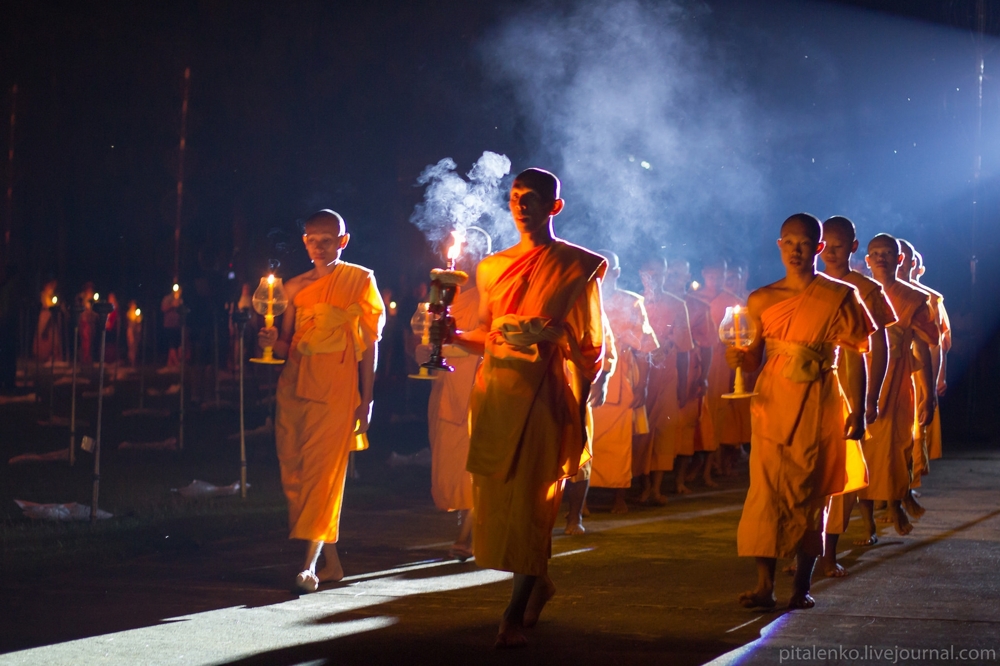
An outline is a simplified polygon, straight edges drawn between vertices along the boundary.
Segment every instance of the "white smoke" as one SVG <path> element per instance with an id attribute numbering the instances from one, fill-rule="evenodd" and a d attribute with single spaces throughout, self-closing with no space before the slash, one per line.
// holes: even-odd
<path id="1" fill-rule="evenodd" d="M 563 181 L 568 207 L 557 223 L 557 232 L 591 247 L 609 247 L 639 253 L 653 244 L 679 246 L 693 237 L 692 229 L 722 250 L 729 236 L 737 246 L 765 198 L 759 144 L 749 142 L 744 119 L 750 116 L 748 96 L 741 91 L 726 66 L 728 56 L 699 36 L 696 16 L 672 3 L 634 0 L 599 0 L 577 3 L 568 11 L 551 6 L 529 9 L 509 19 L 483 46 L 488 71 L 509 87 L 524 114 L 535 146 L 529 155 L 539 166 L 553 168 Z"/>
<path id="2" fill-rule="evenodd" d="M 409 220 L 422 231 L 430 242 L 438 247 L 449 239 L 453 230 L 464 231 L 471 226 L 479 226 L 491 236 L 494 249 L 502 249 L 512 244 L 518 237 L 508 209 L 504 178 L 510 173 L 511 161 L 504 155 L 485 151 L 464 178 L 456 172 L 457 165 L 452 158 L 444 158 L 436 164 L 427 166 L 417 179 L 417 184 L 425 187 L 424 201 L 416 206 Z M 486 254 L 486 240 L 480 233 L 471 232 L 465 235 L 468 247 L 482 256 Z"/>

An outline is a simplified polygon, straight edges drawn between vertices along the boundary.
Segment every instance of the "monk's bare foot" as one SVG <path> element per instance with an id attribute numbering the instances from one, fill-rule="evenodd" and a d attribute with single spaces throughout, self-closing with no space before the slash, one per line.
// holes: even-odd
<path id="1" fill-rule="evenodd" d="M 507 622 L 506 620 L 502 620 L 494 645 L 494 649 L 506 649 L 517 648 L 526 646 L 528 642 L 522 626 Z"/>
<path id="2" fill-rule="evenodd" d="M 564 531 L 565 535 L 582 535 L 586 533 L 586 530 L 582 523 L 582 519 L 575 520 L 569 519 Z"/>
<path id="3" fill-rule="evenodd" d="M 677 494 L 680 495 L 686 495 L 691 493 L 691 490 L 685 485 L 678 485 L 677 490 Z"/>
<path id="4" fill-rule="evenodd" d="M 803 594 L 794 594 L 790 599 L 788 605 L 788 609 L 812 609 L 815 605 L 815 600 L 808 592 Z"/>
<path id="5" fill-rule="evenodd" d="M 316 592 L 320 582 L 315 573 L 307 570 L 299 573 L 296 578 L 295 583 L 296 589 L 305 594 Z"/>
<path id="6" fill-rule="evenodd" d="M 865 547 L 876 545 L 878 542 L 878 538 L 876 534 L 870 534 L 868 538 L 854 541 L 854 545 Z"/>
<path id="7" fill-rule="evenodd" d="M 772 592 L 752 590 L 741 593 L 738 597 L 738 602 L 742 607 L 750 609 L 755 608 L 763 608 L 770 609 L 776 607 L 776 600 Z"/>
<path id="8" fill-rule="evenodd" d="M 889 510 L 893 520 L 892 519 L 893 525 L 897 533 L 901 536 L 907 535 L 912 531 L 913 527 L 907 518 L 906 513 L 901 506 L 897 506 Z"/>
<path id="9" fill-rule="evenodd" d="M 591 514 L 588 506 L 586 500 L 585 500 L 582 506 L 581 513 L 582 516 L 586 518 L 586 517 L 590 517 Z"/>
<path id="10" fill-rule="evenodd" d="M 876 519 L 878 523 L 883 524 L 890 524 L 894 523 L 894 519 L 891 510 L 889 510 L 882 515 Z"/>
<path id="11" fill-rule="evenodd" d="M 849 575 L 849 571 L 838 563 L 828 563 L 824 562 L 823 567 L 825 576 L 831 578 L 843 578 Z"/>
<path id="12" fill-rule="evenodd" d="M 915 490 L 911 490 L 910 493 L 914 498 L 918 498 L 922 495 L 919 491 Z"/>
<path id="13" fill-rule="evenodd" d="M 539 578 L 536 582 L 533 588 L 524 613 L 523 626 L 526 628 L 531 628 L 535 626 L 545 605 L 556 594 L 556 587 L 547 575 Z"/>
<path id="14" fill-rule="evenodd" d="M 662 506 L 667 504 L 669 500 L 668 500 L 667 496 L 658 493 L 654 493 L 652 497 L 652 502 Z"/>
<path id="15" fill-rule="evenodd" d="M 782 569 L 782 573 L 790 575 L 794 575 L 797 571 L 797 564 L 793 561 L 792 563 Z"/>
<path id="16" fill-rule="evenodd" d="M 624 497 L 619 495 L 620 496 L 616 496 L 613 504 L 611 508 L 611 514 L 624 514 L 628 513 L 628 507 Z"/>
<path id="17" fill-rule="evenodd" d="M 325 560 L 325 566 L 316 573 L 319 583 L 332 582 L 337 582 L 344 578 L 344 572 L 337 552 L 334 544 L 329 544 L 323 551 L 323 556 Z"/>
<path id="18" fill-rule="evenodd" d="M 646 504 L 650 501 L 652 494 L 652 488 L 645 488 L 639 496 L 636 501 L 641 504 Z"/>
<path id="19" fill-rule="evenodd" d="M 886 509 L 888 505 L 886 501 L 882 500 L 883 501 L 875 501 L 874 506 L 873 505 L 874 510 L 881 510 Z"/>
<path id="20" fill-rule="evenodd" d="M 903 499 L 903 506 L 907 514 L 918 520 L 926 513 L 926 509 L 920 504 L 916 500 L 912 493 Z"/>
<path id="21" fill-rule="evenodd" d="M 464 562 L 472 557 L 473 557 L 473 551 L 469 545 L 455 542 L 449 549 L 447 554 L 448 558 Z"/>
<path id="22" fill-rule="evenodd" d="M 718 488 L 719 486 L 720 485 L 710 478 L 705 478 L 704 481 L 705 486 L 711 488 Z"/>

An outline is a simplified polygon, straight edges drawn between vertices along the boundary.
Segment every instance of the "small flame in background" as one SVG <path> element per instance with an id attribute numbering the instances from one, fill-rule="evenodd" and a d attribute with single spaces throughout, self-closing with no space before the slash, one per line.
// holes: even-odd
<path id="1" fill-rule="evenodd" d="M 456 172 L 457 164 L 452 158 L 444 158 L 436 164 L 427 166 L 417 179 L 417 185 L 425 188 L 423 202 L 415 207 L 409 220 L 422 231 L 429 242 L 439 247 L 449 239 L 449 229 L 460 232 L 465 243 L 465 229 L 472 225 L 480 226 L 503 248 L 516 242 L 517 236 L 507 205 L 507 193 L 503 182 L 511 170 L 511 160 L 504 155 L 485 151 L 464 178 Z M 476 233 L 468 242 L 468 250 L 482 255 L 487 254 L 485 237 Z"/>

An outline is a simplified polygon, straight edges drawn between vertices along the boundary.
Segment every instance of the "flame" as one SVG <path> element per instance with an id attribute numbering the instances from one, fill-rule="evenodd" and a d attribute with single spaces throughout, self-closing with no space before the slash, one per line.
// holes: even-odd
<path id="1" fill-rule="evenodd" d="M 98 301 L 100 296 L 99 293 L 95 292 L 93 295 L 93 299 L 94 301 Z"/>
<path id="2" fill-rule="evenodd" d="M 174 282 L 172 289 L 174 293 L 177 293 L 180 289 L 180 288 L 179 284 L 175 283 Z"/>
<path id="3" fill-rule="evenodd" d="M 463 244 L 465 240 L 465 234 L 463 230 L 455 230 L 451 232 L 454 239 L 454 243 L 449 249 L 447 253 L 447 258 L 453 261 L 457 260 L 460 255 Z"/>
<path id="4" fill-rule="evenodd" d="M 391 301 L 390 300 L 389 305 L 390 310 L 394 310 L 397 308 L 397 304 L 395 301 Z"/>
<path id="5" fill-rule="evenodd" d="M 734 315 L 737 315 L 741 314 L 741 307 L 740 305 L 736 305 L 735 307 L 734 305 L 733 311 Z"/>
<path id="6" fill-rule="evenodd" d="M 141 315 L 141 310 L 140 308 L 136 308 L 134 312 L 136 317 L 142 316 Z"/>
<path id="7" fill-rule="evenodd" d="M 692 291 L 696 291 L 701 288 L 699 287 L 701 286 L 699 282 L 695 281 L 691 282 L 691 287 Z"/>
<path id="8" fill-rule="evenodd" d="M 52 296 L 51 303 L 53 306 L 58 304 L 58 297 L 56 296 Z"/>
<path id="9" fill-rule="evenodd" d="M 267 279 L 268 286 L 269 285 L 273 285 L 275 282 L 275 276 L 272 274 L 270 274 Z"/>

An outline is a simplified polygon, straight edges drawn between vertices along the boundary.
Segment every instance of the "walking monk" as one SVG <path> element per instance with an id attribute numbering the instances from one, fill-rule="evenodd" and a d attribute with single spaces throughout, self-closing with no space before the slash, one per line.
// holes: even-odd
<path id="1" fill-rule="evenodd" d="M 940 352 L 940 365 L 936 374 L 937 378 L 936 383 L 938 397 L 945 394 L 947 387 L 946 375 L 947 369 L 947 357 L 952 345 L 952 330 L 949 316 L 945 307 L 943 294 L 923 284 L 922 278 L 926 269 L 921 253 L 915 250 L 910 281 L 916 286 L 922 287 L 929 292 L 937 303 L 939 311 L 939 322 L 941 337 Z M 939 406 L 936 410 L 931 425 L 927 430 L 927 436 L 929 459 L 934 460 L 942 457 L 942 442 L 940 412 Z M 934 359 L 934 354 L 932 349 L 932 362 Z"/>
<path id="2" fill-rule="evenodd" d="M 508 202 L 521 240 L 514 246 L 483 259 L 476 273 L 480 293 L 479 328 L 460 335 L 459 343 L 475 353 L 484 353 L 470 401 L 470 445 L 468 469 L 472 474 L 475 509 L 474 548 L 478 565 L 514 573 L 511 602 L 503 614 L 495 646 L 514 647 L 526 644 L 524 629 L 534 626 L 546 602 L 555 594 L 555 587 L 546 570 L 551 553 L 551 533 L 558 514 L 564 480 L 577 474 L 586 443 L 586 409 L 590 387 L 600 371 L 605 350 L 600 282 L 608 265 L 601 256 L 555 238 L 551 219 L 563 210 L 559 181 L 552 173 L 530 168 L 515 177 Z"/>
<path id="3" fill-rule="evenodd" d="M 664 278 L 669 266 L 661 257 L 645 261 L 640 271 L 640 277 L 644 286 L 644 302 L 653 332 L 660 344 L 660 348 L 652 354 L 647 402 L 649 406 L 650 436 L 637 439 L 636 453 L 640 465 L 634 469 L 636 476 L 644 475 L 644 486 L 640 502 L 652 501 L 662 505 L 668 501 L 661 488 L 664 473 L 673 470 L 683 434 L 681 428 L 681 412 L 688 398 L 690 356 L 694 347 L 687 308 L 682 298 L 664 291 Z M 677 492 L 686 491 L 683 482 L 683 469 L 677 469 Z M 683 458 L 684 470 L 689 458 Z"/>
<path id="4" fill-rule="evenodd" d="M 910 491 L 915 403 L 913 371 L 915 358 L 921 367 L 916 379 L 925 389 L 932 386 L 931 377 L 930 345 L 936 343 L 938 330 L 933 318 L 927 294 L 897 278 L 897 269 L 903 258 L 898 241 L 888 234 L 879 234 L 869 242 L 867 261 L 875 279 L 882 285 L 897 317 L 897 323 L 888 328 L 889 356 L 888 365 L 878 404 L 879 417 L 871 426 L 868 439 L 863 441 L 864 455 L 869 467 L 869 486 L 858 493 L 861 514 L 869 537 L 856 545 L 872 545 L 878 541 L 873 515 L 874 501 L 887 501 L 889 517 L 899 535 L 909 534 L 912 527 L 901 504 Z M 931 389 L 920 416 L 921 425 L 928 423 L 935 407 L 936 395 Z"/>
<path id="5" fill-rule="evenodd" d="M 782 225 L 778 244 L 787 276 L 755 291 L 748 298 L 748 313 L 760 334 L 748 349 L 729 348 L 726 355 L 731 366 L 753 371 L 760 367 L 766 348 L 767 356 L 756 383 L 757 396 L 752 399 L 752 445 L 750 457 L 750 485 L 738 530 L 738 555 L 757 558 L 758 586 L 738 596 L 743 607 L 775 607 L 774 578 L 777 557 L 796 557 L 797 565 L 789 608 L 811 608 L 816 603 L 808 592 L 816 558 L 823 554 L 827 497 L 843 491 L 847 478 L 845 438 L 858 440 L 863 436 L 866 375 L 864 364 L 856 361 L 848 369 L 847 397 L 854 410 L 845 418 L 840 385 L 834 372 L 837 362 L 836 347 L 867 353 L 874 326 L 854 287 L 816 272 L 816 258 L 823 248 L 822 227 L 815 217 L 802 213 L 788 218 Z"/>
<path id="6" fill-rule="evenodd" d="M 871 336 L 870 352 L 866 356 L 868 379 L 865 413 L 867 423 L 872 424 L 879 417 L 878 402 L 887 370 L 889 353 L 887 327 L 896 322 L 897 317 L 882 288 L 881 284 L 851 269 L 851 258 L 858 248 L 855 225 L 847 217 L 835 216 L 823 223 L 823 236 L 825 247 L 821 255 L 827 275 L 853 285 L 858 291 L 875 324 L 876 330 Z M 826 577 L 842 577 L 847 575 L 848 571 L 837 563 L 836 551 L 840 535 L 846 531 L 853 508 L 857 502 L 857 492 L 848 492 L 832 497 L 827 525 L 825 553 L 820 562 Z M 841 385 L 846 386 L 850 380 L 846 375 L 847 363 L 841 363 L 837 370 Z M 859 453 L 858 442 L 849 443 L 848 454 Z M 856 354 L 855 350 L 847 348 L 842 350 L 845 357 Z M 853 409 L 850 405 L 846 405 L 849 412 Z"/>
<path id="7" fill-rule="evenodd" d="M 296 578 L 296 586 L 304 592 L 315 592 L 321 582 L 340 580 L 344 575 L 336 549 L 349 453 L 356 448 L 358 436 L 368 431 L 378 344 L 385 319 L 384 306 L 373 275 L 368 269 L 339 260 L 350 238 L 340 214 L 324 209 L 306 219 L 303 240 L 314 269 L 288 281 L 286 288 L 289 304 L 282 321 L 280 334 L 274 326 L 259 331 L 259 345 L 273 346 L 275 355 L 288 359 L 278 381 L 275 431 L 283 486 L 289 505 L 290 538 L 305 540 L 308 545 L 302 572 Z M 318 573 L 316 567 L 321 551 L 327 563 Z"/>
<path id="8" fill-rule="evenodd" d="M 632 292 L 620 289 L 617 285 L 621 271 L 618 255 L 604 249 L 600 252 L 610 264 L 602 284 L 602 290 L 605 312 L 612 331 L 617 361 L 614 371 L 607 379 L 604 404 L 593 409 L 593 457 L 590 483 L 593 487 L 616 488 L 612 513 L 622 514 L 628 511 L 625 499 L 626 491 L 631 485 L 633 470 L 632 458 L 634 425 L 640 412 L 644 415 L 649 371 L 649 353 L 660 347 L 648 320 L 642 297 Z"/>
<path id="9" fill-rule="evenodd" d="M 428 421 L 431 461 L 432 498 L 438 509 L 457 512 L 459 532 L 457 539 L 449 551 L 449 557 L 463 561 L 472 556 L 473 502 L 472 476 L 466 469 L 469 447 L 468 409 L 471 390 L 481 360 L 478 354 L 471 354 L 457 345 L 445 345 L 444 355 L 455 372 L 437 372 L 432 385 L 428 410 Z M 461 288 L 451 307 L 451 313 L 459 330 L 472 331 L 479 327 L 479 294 L 474 278 Z"/>

